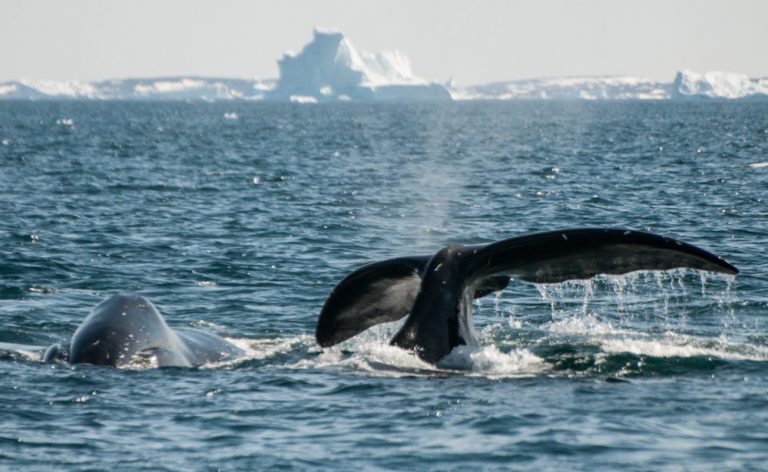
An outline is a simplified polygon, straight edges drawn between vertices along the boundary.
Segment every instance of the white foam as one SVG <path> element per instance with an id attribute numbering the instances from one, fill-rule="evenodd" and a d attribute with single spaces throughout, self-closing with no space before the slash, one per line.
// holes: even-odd
<path id="1" fill-rule="evenodd" d="M 69 118 L 61 118 L 56 120 L 56 124 L 71 127 L 73 127 L 75 123 L 73 119 Z"/>
<path id="2" fill-rule="evenodd" d="M 242 356 L 224 361 L 205 364 L 202 368 L 214 369 L 219 368 L 235 366 L 250 361 L 268 359 L 283 354 L 289 353 L 304 347 L 315 345 L 314 337 L 306 335 L 302 335 L 291 338 L 255 339 L 239 338 L 225 338 L 225 340 L 233 344 L 239 348 L 245 353 Z"/>
<path id="3" fill-rule="evenodd" d="M 324 349 L 319 356 L 313 359 L 304 359 L 291 366 L 299 369 L 316 368 L 326 369 L 331 368 L 341 368 L 376 376 L 397 377 L 423 372 L 438 371 L 435 366 L 424 362 L 412 353 L 391 345 L 386 342 L 374 342 L 357 343 L 354 350 L 350 355 L 343 347 L 337 346 Z"/>
<path id="4" fill-rule="evenodd" d="M 315 342 L 314 337 L 307 335 L 302 335 L 289 338 L 259 339 L 257 340 L 245 339 L 227 338 L 227 340 L 246 352 L 245 358 L 249 360 L 256 359 L 264 359 L 290 352 L 301 346 L 314 346 Z"/>
<path id="5" fill-rule="evenodd" d="M 542 359 L 523 348 L 502 352 L 496 346 L 476 347 L 460 346 L 455 348 L 436 365 L 430 364 L 421 359 L 413 352 L 391 345 L 388 341 L 403 322 L 394 322 L 376 326 L 353 338 L 331 348 L 319 348 L 312 337 L 308 337 L 309 348 L 320 352 L 317 357 L 305 358 L 288 367 L 303 369 L 340 369 L 373 376 L 394 377 L 417 375 L 432 375 L 460 371 L 462 375 L 468 375 L 491 378 L 515 378 L 535 375 L 548 371 L 548 366 Z"/>
<path id="6" fill-rule="evenodd" d="M 493 378 L 508 378 L 527 377 L 545 372 L 550 370 L 543 359 L 525 349 L 518 349 L 505 353 L 494 346 L 488 346 L 480 348 L 476 348 L 465 346 L 458 346 L 440 361 L 438 366 L 442 368 L 467 371 L 472 375 Z"/>
<path id="7" fill-rule="evenodd" d="M 730 360 L 768 361 L 768 347 L 748 344 L 730 342 L 708 338 L 702 338 L 674 333 L 667 333 L 664 337 L 656 339 L 646 338 L 626 338 L 602 340 L 600 344 L 602 351 L 606 353 L 629 353 L 648 356 L 665 358 L 672 357 L 709 357 Z"/>

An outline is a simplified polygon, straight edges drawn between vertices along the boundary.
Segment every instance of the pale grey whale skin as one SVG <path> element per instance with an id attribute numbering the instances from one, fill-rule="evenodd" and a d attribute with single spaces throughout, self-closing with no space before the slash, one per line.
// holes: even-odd
<path id="1" fill-rule="evenodd" d="M 556 283 L 577 279 L 587 279 L 599 274 L 621 274 L 641 270 L 663 270 L 686 268 L 736 275 L 738 269 L 717 256 L 690 244 L 650 233 L 623 229 L 580 228 L 530 234 L 483 245 L 449 245 L 433 255 L 396 258 L 370 264 L 353 271 L 335 287 L 322 308 L 316 326 L 316 340 L 323 347 L 335 345 L 377 324 L 408 318 L 389 343 L 414 352 L 424 361 L 435 364 L 458 345 L 478 346 L 472 323 L 472 300 L 505 288 L 512 278 L 531 283 Z"/>
<path id="2" fill-rule="evenodd" d="M 81 323 L 73 335 L 68 346 L 55 345 L 48 347 L 28 346 L 0 343 L 0 348 L 26 354 L 33 358 L 36 352 L 42 361 L 49 362 L 60 360 L 75 364 L 82 363 L 109 366 L 120 366 L 130 363 L 138 355 L 153 357 L 159 367 L 195 367 L 208 363 L 224 361 L 243 355 L 243 351 L 233 344 L 214 334 L 191 328 L 170 328 L 156 307 L 145 297 L 134 294 L 115 294 L 98 304 Z"/>

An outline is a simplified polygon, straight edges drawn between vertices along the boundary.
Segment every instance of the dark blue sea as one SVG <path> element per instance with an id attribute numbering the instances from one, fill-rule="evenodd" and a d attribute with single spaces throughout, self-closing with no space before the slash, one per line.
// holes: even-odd
<path id="1" fill-rule="evenodd" d="M 243 359 L 195 368 L 107 367 L 42 362 L 15 350 L 0 351 L 0 470 L 767 470 L 768 458 L 768 104 L 743 102 L 508 102 L 424 104 L 123 103 L 122 102 L 0 102 L 0 342 L 33 345 L 65 343 L 92 307 L 111 294 L 134 291 L 152 300 L 171 326 L 202 328 L 228 338 L 248 352 Z M 436 368 L 387 343 L 398 324 L 379 326 L 334 348 L 321 349 L 314 340 L 315 323 L 326 296 L 347 273 L 366 263 L 397 256 L 432 254 L 448 243 L 484 243 L 536 231 L 584 226 L 634 228 L 681 239 L 722 256 L 742 271 L 736 278 L 687 270 L 635 273 L 553 285 L 534 285 L 514 280 L 504 292 L 475 301 L 475 322 L 482 349 L 461 349 Z"/>

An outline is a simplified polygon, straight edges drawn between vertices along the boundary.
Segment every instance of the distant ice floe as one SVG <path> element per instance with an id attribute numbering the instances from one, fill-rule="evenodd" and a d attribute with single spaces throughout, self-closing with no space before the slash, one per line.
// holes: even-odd
<path id="1" fill-rule="evenodd" d="M 669 82 L 629 76 L 609 76 L 550 78 L 536 78 L 466 86 L 428 81 L 413 74 L 409 60 L 403 53 L 395 50 L 372 53 L 356 49 L 340 31 L 314 29 L 312 40 L 298 53 L 287 53 L 278 60 L 279 78 L 270 80 L 191 77 L 177 77 L 126 79 L 87 82 L 78 81 L 23 80 L 0 83 L 0 99 L 35 100 L 51 99 L 220 101 L 227 100 L 270 100 L 307 104 L 325 102 L 370 101 L 526 100 L 619 100 L 768 99 L 768 78 L 751 78 L 745 75 L 731 72 L 697 72 L 682 70 Z"/>
<path id="2" fill-rule="evenodd" d="M 207 85 L 206 81 L 183 78 L 185 79 L 173 80 L 163 80 L 145 84 L 140 83 L 134 86 L 134 90 L 137 94 L 142 95 L 158 94 L 162 93 L 169 94 L 184 92 L 190 90 L 199 90 Z"/>
<path id="3" fill-rule="evenodd" d="M 768 98 L 768 78 L 753 79 L 741 74 L 718 71 L 707 72 L 702 74 L 690 71 L 679 71 L 676 76 L 673 83 L 673 98 L 705 98 L 740 99 L 754 97 Z"/>
<path id="4" fill-rule="evenodd" d="M 451 95 L 456 100 L 513 100 L 517 99 L 554 100 L 637 100 L 702 99 L 768 99 L 768 78 L 756 79 L 740 74 L 725 72 L 696 73 L 689 71 L 679 71 L 672 83 L 629 76 L 581 77 L 529 79 L 464 87 L 451 86 Z"/>
<path id="5" fill-rule="evenodd" d="M 294 103 L 307 104 L 313 104 L 317 103 L 317 99 L 316 98 L 312 96 L 302 95 L 292 95 L 289 97 L 289 101 Z"/>
<path id="6" fill-rule="evenodd" d="M 15 93 L 17 90 L 17 85 L 13 83 L 10 83 L 6 84 L 0 85 L 0 96 L 9 95 Z"/>
<path id="7" fill-rule="evenodd" d="M 187 77 L 168 77 L 162 78 L 123 79 L 87 82 L 77 81 L 57 81 L 23 80 L 4 83 L 0 83 L 0 99 L 31 100 L 53 99 L 58 100 L 170 100 L 209 101 L 232 100 L 259 100 L 264 98 L 264 94 L 274 87 L 274 81 L 264 81 L 256 79 L 230 79 Z"/>
<path id="8" fill-rule="evenodd" d="M 17 91 L 22 93 L 26 89 L 31 89 L 43 96 L 49 97 L 54 96 L 65 98 L 87 98 L 92 99 L 103 98 L 99 92 L 98 87 L 92 82 L 72 81 L 33 80 L 23 80 L 18 83 L 21 87 L 17 87 Z"/>
<path id="9" fill-rule="evenodd" d="M 451 91 L 454 100 L 511 100 L 515 99 L 556 100 L 617 100 L 640 99 L 670 99 L 671 84 L 636 77 L 622 76 L 610 76 L 606 77 L 579 77 L 528 79 L 465 87 L 452 86 Z"/>

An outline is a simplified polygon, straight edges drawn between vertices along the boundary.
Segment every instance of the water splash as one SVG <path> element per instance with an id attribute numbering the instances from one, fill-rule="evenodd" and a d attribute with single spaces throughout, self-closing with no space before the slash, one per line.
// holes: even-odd
<path id="1" fill-rule="evenodd" d="M 683 269 L 666 271 L 640 271 L 620 276 L 603 275 L 587 280 L 572 281 L 556 284 L 539 284 L 535 285 L 542 299 L 550 308 L 551 321 L 570 319 L 576 317 L 587 318 L 592 317 L 621 328 L 640 327 L 657 331 L 687 331 L 692 316 L 720 319 L 724 323 L 735 315 L 734 310 L 729 307 L 734 303 L 729 291 L 734 277 L 709 274 Z M 691 293 L 690 287 L 697 282 L 701 287 L 700 293 Z M 710 294 L 706 291 L 710 284 Z"/>
<path id="2" fill-rule="evenodd" d="M 494 346 L 475 348 L 467 346 L 460 346 L 455 348 L 437 364 L 440 368 L 465 371 L 470 375 L 484 377 L 493 379 L 530 377 L 550 371 L 550 367 L 545 360 L 526 349 L 516 349 L 504 353 Z"/>
<path id="3" fill-rule="evenodd" d="M 560 352 L 564 349 L 574 351 L 573 357 L 585 354 L 591 358 L 596 369 L 628 355 L 639 357 L 632 369 L 621 368 L 616 375 L 649 371 L 643 359 L 700 358 L 722 361 L 768 361 L 768 346 L 755 341 L 760 331 L 758 324 L 750 325 L 741 321 L 735 309 L 736 301 L 731 292 L 734 277 L 682 269 L 661 272 L 657 271 L 637 272 L 621 276 L 601 276 L 585 281 L 572 281 L 559 284 L 541 284 L 536 286 L 543 302 L 550 307 L 549 319 L 540 324 L 538 337 L 528 343 L 538 345 L 542 351 Z M 655 368 L 662 372 L 668 366 L 658 362 Z M 701 290 L 694 290 L 697 283 Z"/>

